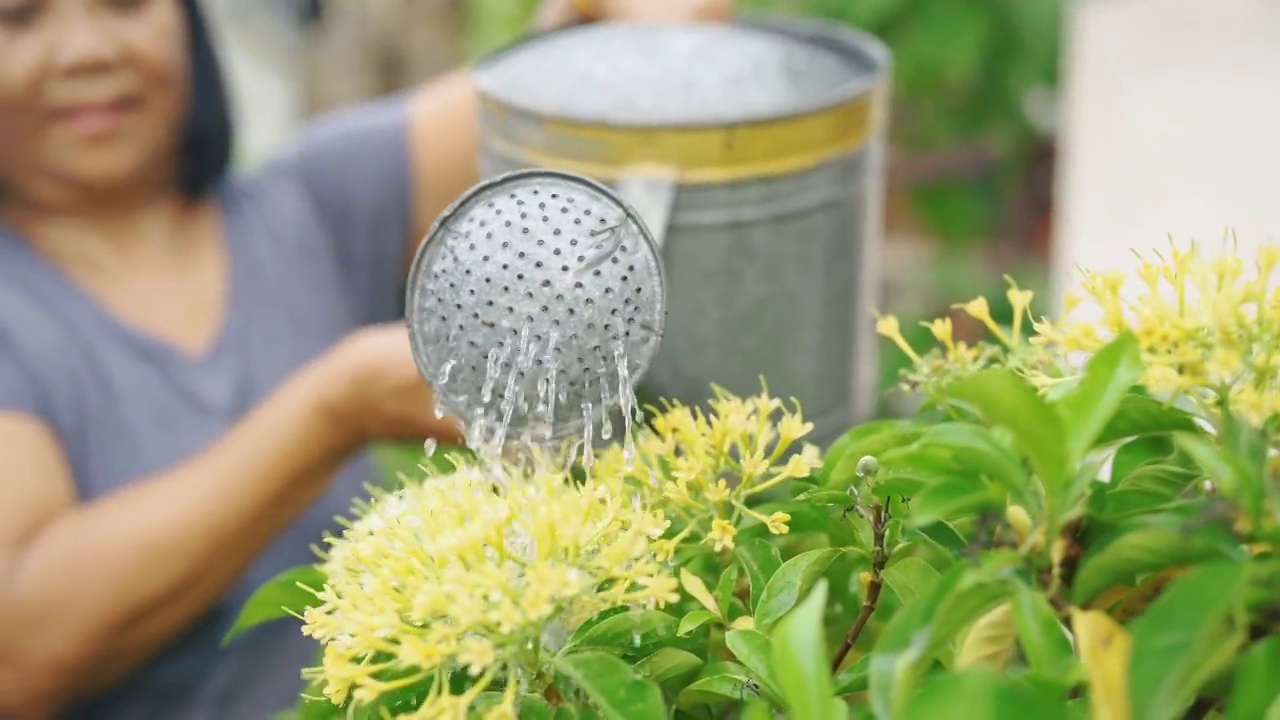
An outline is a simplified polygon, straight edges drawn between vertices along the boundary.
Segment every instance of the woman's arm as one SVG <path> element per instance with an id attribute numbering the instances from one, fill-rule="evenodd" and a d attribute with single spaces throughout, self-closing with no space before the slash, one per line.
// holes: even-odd
<path id="1" fill-rule="evenodd" d="M 178 634 L 224 593 L 271 539 L 314 500 L 338 466 L 368 438 L 435 435 L 456 438 L 456 429 L 433 416 L 430 393 L 413 368 L 402 328 L 380 328 L 361 332 L 291 378 L 216 442 L 178 467 L 134 482 L 94 502 L 77 503 L 72 475 L 53 431 L 37 417 L 14 412 L 0 412 L 0 716 L 42 717 L 83 694 L 114 683 Z"/>

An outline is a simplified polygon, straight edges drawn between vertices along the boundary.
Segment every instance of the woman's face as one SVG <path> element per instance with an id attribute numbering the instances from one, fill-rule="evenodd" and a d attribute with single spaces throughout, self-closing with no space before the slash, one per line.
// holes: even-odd
<path id="1" fill-rule="evenodd" d="M 179 138 L 188 102 L 187 27 L 180 0 L 0 0 L 0 187 L 15 189 L 27 186 L 68 191 L 127 191 L 130 182 L 144 182 L 176 167 Z"/>

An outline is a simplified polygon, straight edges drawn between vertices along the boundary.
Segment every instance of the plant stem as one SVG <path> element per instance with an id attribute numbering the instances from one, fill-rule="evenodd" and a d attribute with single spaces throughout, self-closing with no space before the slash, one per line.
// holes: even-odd
<path id="1" fill-rule="evenodd" d="M 883 573 L 888 560 L 888 553 L 885 547 L 886 532 L 891 515 L 886 505 L 876 504 L 872 506 L 869 520 L 873 534 L 872 561 L 867 593 L 858 615 L 832 660 L 831 667 L 833 673 L 837 672 L 868 623 L 875 610 L 883 585 Z"/>

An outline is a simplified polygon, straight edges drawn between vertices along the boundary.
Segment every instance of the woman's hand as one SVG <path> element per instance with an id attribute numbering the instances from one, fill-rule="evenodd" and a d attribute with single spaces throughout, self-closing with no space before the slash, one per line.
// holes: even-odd
<path id="1" fill-rule="evenodd" d="M 536 28 L 543 31 L 566 26 L 575 22 L 594 20 L 654 22 L 718 21 L 730 18 L 733 7 L 733 0 L 545 0 L 536 14 L 534 24 Z"/>
<path id="2" fill-rule="evenodd" d="M 319 368 L 325 388 L 327 413 L 351 440 L 359 444 L 375 440 L 432 438 L 448 442 L 462 442 L 462 431 L 456 419 L 437 417 L 434 394 L 419 373 L 413 358 L 406 328 L 400 322 L 363 328 L 344 339 L 321 360 Z"/>

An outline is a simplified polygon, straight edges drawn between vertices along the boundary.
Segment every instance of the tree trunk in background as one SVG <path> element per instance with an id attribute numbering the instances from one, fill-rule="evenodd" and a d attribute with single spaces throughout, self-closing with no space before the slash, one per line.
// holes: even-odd
<path id="1" fill-rule="evenodd" d="M 320 13 L 309 29 L 306 76 L 308 106 L 312 114 L 334 109 L 377 97 L 420 83 L 456 65 L 463 57 L 465 30 L 464 0 L 327 0 L 320 3 Z"/>

